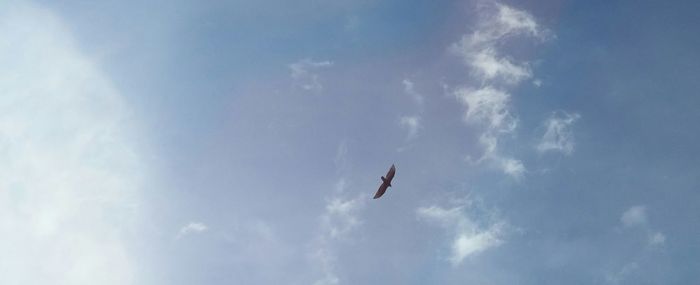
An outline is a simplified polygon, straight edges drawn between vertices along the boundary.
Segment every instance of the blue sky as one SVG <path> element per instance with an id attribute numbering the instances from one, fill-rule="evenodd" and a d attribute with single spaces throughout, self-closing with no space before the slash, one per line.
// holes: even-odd
<path id="1" fill-rule="evenodd" d="M 700 199 L 698 177 L 700 102 L 698 13 L 700 4 L 687 0 L 670 4 L 659 1 L 347 1 L 12 1 L 0 2 L 0 238 L 0 284 L 689 284 L 700 282 Z M 380 200 L 371 199 L 392 162 L 398 170 L 393 185 Z"/>

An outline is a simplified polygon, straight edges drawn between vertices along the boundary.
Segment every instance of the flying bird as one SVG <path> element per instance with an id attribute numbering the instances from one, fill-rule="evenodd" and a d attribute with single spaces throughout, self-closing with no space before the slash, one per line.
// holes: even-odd
<path id="1" fill-rule="evenodd" d="M 381 177 L 382 183 L 380 186 L 373 199 L 375 199 L 379 198 L 385 193 L 389 186 L 390 188 L 391 186 L 391 182 L 395 174 L 396 169 L 394 165 L 392 163 L 392 165 L 385 177 L 383 176 Z"/>

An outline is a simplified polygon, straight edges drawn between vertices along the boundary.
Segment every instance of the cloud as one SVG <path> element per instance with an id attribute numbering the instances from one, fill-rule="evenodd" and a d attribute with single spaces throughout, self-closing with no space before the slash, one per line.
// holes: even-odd
<path id="1" fill-rule="evenodd" d="M 510 112 L 509 108 L 510 94 L 501 90 L 496 89 L 490 86 L 479 89 L 463 88 L 457 89 L 454 93 L 456 97 L 465 105 L 466 109 L 464 120 L 469 123 L 476 124 L 482 124 L 486 126 L 486 131 L 492 133 L 509 133 L 514 131 L 517 126 L 517 120 Z"/>
<path id="2" fill-rule="evenodd" d="M 506 92 L 494 88 L 489 86 L 479 89 L 461 88 L 456 90 L 454 93 L 465 106 L 466 110 L 464 117 L 465 122 L 475 125 L 483 126 L 484 130 L 479 137 L 479 142 L 483 147 L 484 151 L 482 155 L 476 162 L 488 161 L 494 166 L 506 174 L 514 178 L 521 178 L 524 174 L 526 169 L 522 162 L 516 159 L 502 156 L 498 152 L 498 147 L 500 136 L 513 133 L 517 127 L 519 121 L 511 114 L 509 105 L 510 95 Z"/>
<path id="3" fill-rule="evenodd" d="M 403 79 L 402 83 L 404 87 L 404 92 L 410 96 L 411 96 L 417 105 L 422 106 L 424 99 L 422 95 L 415 90 L 414 84 L 411 80 L 407 79 Z"/>
<path id="4" fill-rule="evenodd" d="M 315 285 L 329 285 L 340 284 L 336 266 L 338 258 L 336 254 L 336 249 L 341 243 L 346 242 L 351 238 L 353 232 L 362 225 L 363 221 L 360 217 L 360 213 L 364 208 L 368 196 L 364 194 L 358 195 L 353 198 L 348 197 L 346 191 L 349 184 L 346 178 L 343 174 L 349 166 L 348 159 L 348 146 L 346 140 L 339 144 L 334 161 L 336 162 L 336 171 L 340 172 L 341 176 L 334 185 L 334 190 L 330 196 L 326 201 L 323 213 L 319 215 L 319 225 L 316 233 L 310 244 L 310 252 L 308 256 L 311 262 L 313 267 L 318 269 L 319 277 L 311 283 Z"/>
<path id="5" fill-rule="evenodd" d="M 336 265 L 337 257 L 335 252 L 335 248 L 339 242 L 345 241 L 350 235 L 352 231 L 362 224 L 362 222 L 357 213 L 364 207 L 364 202 L 367 198 L 364 194 L 351 199 L 347 198 L 340 198 L 341 194 L 337 194 L 327 201 L 324 212 L 320 217 L 321 223 L 317 234 L 312 244 L 312 251 L 310 255 L 312 262 L 319 269 L 321 277 L 313 282 L 314 285 L 326 285 L 339 284 L 340 280 L 336 272 Z M 335 187 L 345 187 L 345 180 L 340 180 Z M 337 193 L 342 193 L 344 189 L 340 189 Z"/>
<path id="6" fill-rule="evenodd" d="M 606 279 L 607 283 L 612 284 L 619 284 L 627 278 L 632 274 L 639 270 L 640 266 L 637 262 L 632 262 L 625 264 L 621 269 L 616 272 L 607 274 Z"/>
<path id="7" fill-rule="evenodd" d="M 647 207 L 642 205 L 635 205 L 624 211 L 620 218 L 620 222 L 626 229 L 630 230 L 634 229 L 636 233 L 646 237 L 646 245 L 637 252 L 634 256 L 618 269 L 612 269 L 606 275 L 606 280 L 608 284 L 625 284 L 627 279 L 633 277 L 650 265 L 645 261 L 650 259 L 655 251 L 665 245 L 666 241 L 666 237 L 662 232 L 654 231 L 648 219 L 647 211 Z"/>
<path id="8" fill-rule="evenodd" d="M 188 234 L 193 233 L 200 233 L 205 231 L 209 228 L 204 224 L 200 222 L 191 222 L 181 228 L 177 236 L 177 237 L 181 237 Z"/>
<path id="9" fill-rule="evenodd" d="M 362 205 L 359 198 L 351 199 L 344 199 L 335 197 L 330 200 L 326 206 L 326 212 L 322 217 L 324 230 L 329 236 L 331 238 L 335 239 L 342 238 L 353 229 L 362 223 L 356 215 L 356 212 Z"/>
<path id="10" fill-rule="evenodd" d="M 308 91 L 319 92 L 324 88 L 320 82 L 318 72 L 320 69 L 329 67 L 333 65 L 333 63 L 329 61 L 314 61 L 308 58 L 306 58 L 289 65 L 291 77 L 298 86 L 303 89 Z"/>
<path id="11" fill-rule="evenodd" d="M 527 63 L 515 63 L 512 59 L 500 55 L 498 49 L 500 42 L 514 36 L 520 36 L 543 39 L 547 32 L 541 29 L 533 17 L 528 13 L 502 4 L 489 2 L 489 4 L 480 6 L 476 30 L 470 34 L 463 36 L 461 40 L 451 46 L 450 50 L 462 57 L 464 61 L 472 70 L 476 76 L 482 80 L 492 81 L 496 79 L 500 83 L 512 85 L 532 76 L 532 71 Z"/>
<path id="12" fill-rule="evenodd" d="M 665 244 L 666 240 L 666 236 L 661 232 L 652 230 L 653 228 L 648 221 L 647 214 L 647 210 L 645 206 L 641 205 L 637 205 L 631 207 L 624 212 L 620 217 L 620 221 L 624 227 L 629 228 L 640 228 L 646 233 L 648 246 L 653 247 L 661 246 Z"/>
<path id="13" fill-rule="evenodd" d="M 133 138 L 137 135 L 137 127 L 123 98 L 93 61 L 79 52 L 64 24 L 49 11 L 24 1 L 11 1 L 3 4 L 0 11 L 0 79 L 0 161 L 0 235 L 3 241 L 0 245 L 3 284 L 133 284 L 141 262 L 127 242 L 137 234 L 136 228 L 143 208 L 140 191 L 142 176 L 147 172 Z"/>
<path id="14" fill-rule="evenodd" d="M 649 242 L 648 240 L 649 245 L 654 246 L 660 246 L 665 244 L 666 238 L 664 234 L 660 232 L 656 232 L 649 237 Z"/>
<path id="15" fill-rule="evenodd" d="M 472 74 L 480 83 L 478 89 L 468 86 L 458 88 L 452 92 L 466 108 L 464 118 L 467 123 L 483 127 L 483 133 L 479 136 L 479 140 L 485 151 L 476 162 L 480 163 L 486 161 L 506 174 L 515 178 L 521 178 L 526 171 L 525 165 L 519 160 L 505 156 L 498 150 L 499 143 L 503 136 L 512 134 L 516 129 L 519 121 L 512 113 L 510 90 L 520 82 L 533 76 L 532 70 L 527 62 L 519 62 L 511 57 L 507 56 L 500 50 L 504 42 L 515 37 L 529 38 L 541 41 L 545 39 L 548 32 L 542 29 L 529 13 L 501 4 L 493 2 L 488 2 L 478 7 L 478 13 L 474 31 L 461 37 L 459 41 L 451 45 L 449 50 L 460 57 Z"/>
<path id="16" fill-rule="evenodd" d="M 346 140 L 343 140 L 338 146 L 337 151 L 336 149 L 336 154 L 333 161 L 336 168 L 336 170 L 340 172 L 345 171 L 349 168 L 348 149 L 348 144 Z"/>
<path id="17" fill-rule="evenodd" d="M 544 134 L 536 148 L 540 153 L 549 151 L 560 152 L 570 156 L 574 149 L 574 143 L 573 132 L 571 129 L 573 125 L 580 117 L 580 115 L 576 113 L 570 113 L 563 111 L 558 111 L 552 113 L 548 119 L 544 123 L 546 130 Z"/>
<path id="18" fill-rule="evenodd" d="M 422 127 L 421 124 L 421 118 L 418 116 L 404 116 L 400 118 L 400 125 L 408 131 L 408 139 L 412 139 L 416 137 L 420 128 Z"/>
<path id="19" fill-rule="evenodd" d="M 647 225 L 646 210 L 644 206 L 639 205 L 631 207 L 622 214 L 620 220 L 624 226 L 629 227 L 639 226 L 643 226 Z"/>
<path id="20" fill-rule="evenodd" d="M 500 167 L 503 171 L 505 173 L 515 178 L 519 178 L 523 176 L 526 170 L 522 162 L 519 160 L 514 159 L 510 158 L 501 158 L 500 161 L 501 166 Z"/>
<path id="21" fill-rule="evenodd" d="M 476 255 L 486 250 L 500 246 L 504 241 L 505 232 L 508 224 L 501 220 L 482 222 L 481 224 L 474 218 L 467 215 L 466 211 L 469 206 L 473 206 L 473 201 L 468 201 L 468 203 L 450 208 L 444 208 L 439 206 L 421 207 L 417 209 L 417 217 L 436 224 L 452 232 L 451 253 L 449 259 L 453 266 L 461 264 L 465 258 Z M 486 217 L 493 213 L 486 213 Z"/>

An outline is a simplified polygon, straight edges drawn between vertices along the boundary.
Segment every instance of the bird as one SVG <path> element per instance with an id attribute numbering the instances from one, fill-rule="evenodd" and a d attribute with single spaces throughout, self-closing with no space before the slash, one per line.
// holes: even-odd
<path id="1" fill-rule="evenodd" d="M 379 198 L 385 193 L 389 186 L 390 188 L 391 186 L 391 182 L 394 177 L 396 170 L 396 169 L 393 163 L 392 165 L 385 177 L 383 176 L 381 177 L 382 183 L 380 186 L 373 199 L 375 199 Z"/>

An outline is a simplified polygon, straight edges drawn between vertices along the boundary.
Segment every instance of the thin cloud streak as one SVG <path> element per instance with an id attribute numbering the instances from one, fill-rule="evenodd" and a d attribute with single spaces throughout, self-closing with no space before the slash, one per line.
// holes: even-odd
<path id="1" fill-rule="evenodd" d="M 177 238 L 181 238 L 181 237 L 189 234 L 200 233 L 201 233 L 208 230 L 208 226 L 203 223 L 199 222 L 191 222 L 186 225 L 182 227 L 178 233 Z"/>

